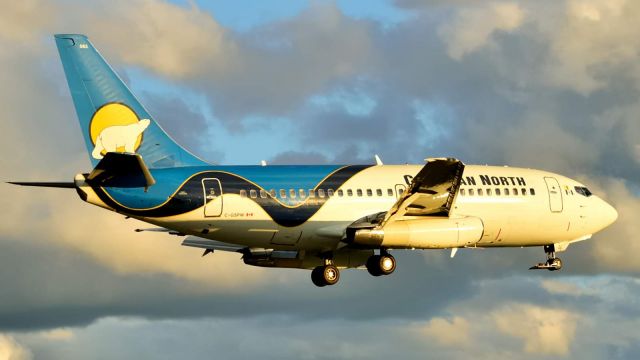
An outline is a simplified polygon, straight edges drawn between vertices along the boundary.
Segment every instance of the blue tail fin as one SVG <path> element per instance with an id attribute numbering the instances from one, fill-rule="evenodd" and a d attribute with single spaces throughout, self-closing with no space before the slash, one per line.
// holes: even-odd
<path id="1" fill-rule="evenodd" d="M 92 164 L 94 168 L 107 152 L 139 153 L 150 168 L 157 168 L 206 165 L 206 163 L 184 149 L 166 134 L 139 102 L 119 77 L 84 35 L 66 34 L 57 34 L 55 39 L 82 131 Z"/>

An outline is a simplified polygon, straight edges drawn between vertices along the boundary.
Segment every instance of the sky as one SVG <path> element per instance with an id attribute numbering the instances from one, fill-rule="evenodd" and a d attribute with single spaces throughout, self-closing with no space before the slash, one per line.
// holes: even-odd
<path id="1" fill-rule="evenodd" d="M 126 81 L 156 119 L 179 143 L 215 164 L 278 164 L 373 163 L 375 153 L 386 163 L 421 163 L 426 157 L 457 157 L 466 163 L 523 166 L 556 172 L 579 180 L 618 209 L 619 219 L 613 226 L 561 254 L 565 268 L 559 272 L 531 272 L 526 269 L 544 258 L 542 249 L 460 250 L 452 260 L 445 251 L 395 251 L 399 267 L 391 277 L 375 278 L 359 270 L 344 271 L 339 285 L 320 289 L 311 284 L 308 271 L 246 267 L 237 254 L 216 254 L 201 258 L 201 251 L 181 247 L 179 237 L 132 231 L 143 224 L 83 203 L 74 192 L 57 189 L 26 189 L 0 185 L 0 359 L 171 358 L 359 359 L 492 358 L 636 359 L 640 357 L 640 234 L 640 90 L 640 3 L 628 0 L 497 1 L 385 0 L 300 1 L 30 0 L 0 4 L 0 154 L 0 180 L 61 181 L 91 169 L 52 36 L 56 33 L 84 33 Z"/>

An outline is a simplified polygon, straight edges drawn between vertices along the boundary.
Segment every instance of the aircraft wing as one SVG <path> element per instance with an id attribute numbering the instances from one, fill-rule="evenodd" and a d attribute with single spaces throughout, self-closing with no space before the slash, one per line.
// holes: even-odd
<path id="1" fill-rule="evenodd" d="M 386 214 L 382 222 L 382 226 L 388 222 L 398 220 L 404 217 L 415 216 L 447 216 L 448 218 L 457 191 L 460 186 L 464 165 L 461 161 L 451 158 L 437 158 L 433 159 L 426 159 L 427 163 L 414 178 L 410 185 L 393 206 Z"/>
<path id="2" fill-rule="evenodd" d="M 439 158 L 435 159 L 427 159 L 427 163 L 414 178 L 409 186 L 389 211 L 371 215 L 360 219 L 349 226 L 346 231 L 345 243 L 367 248 L 455 248 L 468 246 L 477 242 L 482 235 L 483 225 L 480 219 L 468 217 L 452 218 L 450 214 L 456 195 L 461 183 L 464 165 L 460 160 L 448 158 Z"/>
<path id="3" fill-rule="evenodd" d="M 194 236 L 188 236 L 182 243 L 183 246 L 193 247 L 200 248 L 211 251 L 215 250 L 233 252 L 240 252 L 247 247 L 214 240 L 207 239 Z"/>

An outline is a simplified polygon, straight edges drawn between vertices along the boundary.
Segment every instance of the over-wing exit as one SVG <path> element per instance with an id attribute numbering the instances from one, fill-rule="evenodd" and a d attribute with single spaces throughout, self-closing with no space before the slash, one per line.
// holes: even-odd
<path id="1" fill-rule="evenodd" d="M 509 167 L 467 165 L 453 158 L 433 158 L 420 165 L 383 165 L 378 157 L 375 165 L 272 166 L 265 163 L 259 166 L 214 166 L 191 154 L 172 140 L 141 104 L 84 35 L 60 34 L 55 39 L 93 170 L 75 175 L 73 182 L 13 182 L 17 185 L 74 188 L 83 201 L 158 226 L 138 231 L 159 231 L 185 237 L 181 245 L 204 249 L 204 255 L 217 251 L 240 252 L 245 265 L 308 269 L 316 286 L 334 285 L 339 281 L 341 268 L 366 268 L 373 277 L 392 274 L 398 265 L 389 251 L 396 249 L 451 249 L 451 257 L 461 248 L 541 246 L 547 258 L 530 269 L 561 270 L 562 262 L 556 255 L 572 243 L 585 240 L 617 220 L 617 211 L 579 182 L 561 175 L 539 170 Z"/>

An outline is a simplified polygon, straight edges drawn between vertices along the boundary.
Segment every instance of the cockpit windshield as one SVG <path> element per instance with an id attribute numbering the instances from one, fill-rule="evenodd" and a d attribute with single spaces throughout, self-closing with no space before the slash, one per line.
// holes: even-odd
<path id="1" fill-rule="evenodd" d="M 575 190 L 577 193 L 582 195 L 586 197 L 590 197 L 592 194 L 586 187 L 575 186 Z"/>

